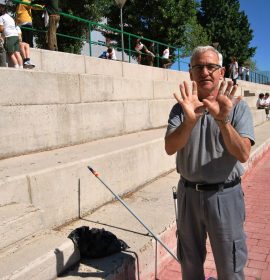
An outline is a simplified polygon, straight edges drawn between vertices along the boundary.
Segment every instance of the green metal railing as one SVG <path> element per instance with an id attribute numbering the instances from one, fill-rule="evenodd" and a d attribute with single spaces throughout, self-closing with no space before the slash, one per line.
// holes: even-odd
<path id="1" fill-rule="evenodd" d="M 118 51 L 122 51 L 121 47 L 117 45 L 118 46 L 110 45 L 112 44 L 107 45 L 103 42 L 97 41 L 92 40 L 92 32 L 97 31 L 106 33 L 106 32 L 118 34 L 121 34 L 121 30 L 113 28 L 109 26 L 99 23 L 88 20 L 69 14 L 64 13 L 59 11 L 60 16 L 85 23 L 87 26 L 88 32 L 87 30 L 88 37 L 81 37 L 73 36 L 65 34 L 57 33 L 57 36 L 66 38 L 70 39 L 79 40 L 85 42 L 89 45 L 89 55 L 92 56 L 92 51 L 93 45 L 105 46 L 107 47 L 111 46 L 115 47 Z M 141 38 L 144 42 L 153 43 L 155 47 L 155 66 L 160 67 L 161 61 L 161 56 L 159 55 L 160 51 L 168 47 L 173 51 L 174 61 L 177 66 L 178 70 L 180 70 L 181 63 L 180 58 L 181 54 L 181 48 L 146 38 L 143 38 L 134 34 L 123 31 L 125 39 L 128 38 L 128 48 L 123 48 L 128 58 L 127 59 L 128 62 L 131 62 L 132 58 L 135 58 L 137 53 L 133 47 L 136 39 Z M 25 2 L 18 0 L 13 0 L 13 3 L 19 4 L 23 4 L 34 7 L 38 5 Z M 21 29 L 30 29 L 34 31 L 32 32 L 46 33 L 46 30 L 40 30 L 35 28 L 23 27 L 22 25 Z M 182 64 L 187 64 L 183 60 Z M 148 54 L 142 54 L 143 56 Z"/>
<path id="2" fill-rule="evenodd" d="M 143 38 L 134 34 L 123 31 L 124 38 L 128 37 L 128 48 L 124 48 L 124 51 L 127 56 L 127 60 L 129 63 L 132 62 L 132 58 L 135 58 L 137 53 L 134 48 L 135 44 L 134 45 L 135 40 L 139 38 L 146 42 L 154 44 L 155 63 L 154 66 L 161 67 L 161 58 L 160 54 L 163 49 L 169 47 L 174 58 L 173 59 L 174 63 L 173 68 L 180 71 L 180 69 L 188 70 L 188 62 L 183 59 L 182 54 L 182 50 L 180 47 L 174 46 L 146 38 Z M 57 36 L 80 41 L 85 42 L 89 45 L 89 55 L 92 56 L 93 54 L 93 46 L 97 45 L 100 46 L 107 47 L 111 46 L 117 49 L 117 51 L 122 51 L 121 47 L 117 45 L 109 44 L 104 43 L 106 42 L 96 41 L 92 40 L 92 32 L 94 31 L 108 33 L 120 34 L 123 32 L 121 30 L 99 23 L 84 19 L 67 13 L 59 12 L 60 15 L 66 18 L 85 23 L 87 26 L 87 37 L 81 37 L 73 36 L 65 34 L 57 33 L 56 32 Z M 269 84 L 269 77 L 255 71 L 250 70 L 250 81 L 256 83 Z M 35 7 L 37 5 L 25 2 L 18 0 L 13 0 L 13 3 L 19 4 L 23 4 Z M 30 29 L 34 32 L 46 33 L 46 30 L 39 30 L 34 28 L 20 27 L 23 29 Z M 148 54 L 142 54 L 143 56 Z"/>

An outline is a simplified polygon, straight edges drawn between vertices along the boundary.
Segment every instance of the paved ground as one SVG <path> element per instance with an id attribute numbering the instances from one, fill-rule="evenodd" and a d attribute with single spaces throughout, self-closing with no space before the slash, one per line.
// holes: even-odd
<path id="1" fill-rule="evenodd" d="M 246 280 L 270 280 L 270 198 L 270 189 L 269 191 L 270 183 L 270 150 L 264 155 L 264 156 L 249 173 L 243 180 L 243 186 L 245 194 L 246 210 L 246 218 L 245 229 L 248 237 L 247 244 L 248 242 L 249 254 L 248 261 L 245 270 Z M 164 268 L 158 275 L 159 280 L 182 280 L 180 269 L 178 263 L 173 260 L 164 267 Z M 215 265 L 209 244 L 208 247 L 208 253 L 205 265 L 205 274 L 216 277 Z"/>

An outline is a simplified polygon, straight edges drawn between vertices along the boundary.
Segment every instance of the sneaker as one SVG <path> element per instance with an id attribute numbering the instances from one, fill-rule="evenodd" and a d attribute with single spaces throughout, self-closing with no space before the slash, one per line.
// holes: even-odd
<path id="1" fill-rule="evenodd" d="M 24 65 L 24 68 L 28 69 L 32 69 L 36 66 L 32 63 L 31 62 L 30 60 L 26 61 L 25 60 L 23 67 Z"/>

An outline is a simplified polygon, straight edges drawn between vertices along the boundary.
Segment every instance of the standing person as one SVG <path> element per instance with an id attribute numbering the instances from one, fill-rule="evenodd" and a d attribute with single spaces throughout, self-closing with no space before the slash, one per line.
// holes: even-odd
<path id="1" fill-rule="evenodd" d="M 170 155 L 177 153 L 176 163 L 178 171 L 181 175 L 178 185 L 177 195 L 178 205 L 178 255 L 182 268 L 182 280 L 205 280 L 203 265 L 206 257 L 206 238 L 208 233 L 212 249 L 219 279 L 226 280 L 244 280 L 244 268 L 247 258 L 246 236 L 243 229 L 245 214 L 244 198 L 240 179 L 244 171 L 240 163 L 247 161 L 250 154 L 251 147 L 254 143 L 254 135 L 252 119 L 252 115 L 247 104 L 239 98 L 234 98 L 237 86 L 233 86 L 231 80 L 227 86 L 223 79 L 225 70 L 222 66 L 222 57 L 215 48 L 208 46 L 196 47 L 191 55 L 190 70 L 190 77 L 192 81 L 192 93 L 190 90 L 187 81 L 180 85 L 182 100 L 178 94 L 173 94 L 178 102 L 171 110 L 165 140 L 165 151 Z"/>
<path id="2" fill-rule="evenodd" d="M 245 77 L 246 77 L 246 81 L 249 81 L 250 79 L 250 71 L 249 66 L 246 66 Z"/>
<path id="3" fill-rule="evenodd" d="M 32 10 L 42 10 L 43 6 L 39 5 L 32 6 L 24 4 L 18 4 L 16 10 L 16 17 L 15 19 L 16 25 L 20 27 L 33 28 L 32 19 Z M 22 41 L 28 44 L 32 49 L 33 47 L 33 30 L 27 29 L 22 28 Z M 22 1 L 31 4 L 33 0 L 24 0 Z"/>
<path id="4" fill-rule="evenodd" d="M 59 12 L 60 12 L 58 0 L 45 0 L 45 7 L 49 17 L 49 22 L 47 34 L 47 47 L 49 50 L 58 51 L 57 39 L 56 32 L 57 29 L 60 21 L 60 17 Z"/>
<path id="5" fill-rule="evenodd" d="M 266 120 L 270 120 L 269 116 L 270 104 L 270 100 L 269 93 L 265 93 L 263 101 L 263 103 L 265 110 L 266 116 Z"/>
<path id="6" fill-rule="evenodd" d="M 245 76 L 244 78 L 245 68 L 244 66 L 239 66 L 239 76 L 240 80 L 244 80 Z"/>
<path id="7" fill-rule="evenodd" d="M 232 57 L 231 60 L 230 69 L 229 67 L 230 72 L 230 76 L 233 82 L 233 86 L 234 85 L 237 83 L 238 75 L 238 63 L 236 57 Z"/>
<path id="8" fill-rule="evenodd" d="M 164 49 L 162 57 L 162 67 L 166 69 L 169 68 L 172 64 L 172 62 L 170 58 L 170 54 L 169 47 L 168 47 Z"/>
<path id="9" fill-rule="evenodd" d="M 4 44 L 6 51 L 8 54 L 15 68 L 23 68 L 23 62 L 22 58 L 20 54 L 19 45 L 19 40 L 18 33 L 16 29 L 15 22 L 11 16 L 6 12 L 6 8 L 4 4 L 0 4 L 0 32 L 3 32 L 5 38 L 5 42 Z"/>

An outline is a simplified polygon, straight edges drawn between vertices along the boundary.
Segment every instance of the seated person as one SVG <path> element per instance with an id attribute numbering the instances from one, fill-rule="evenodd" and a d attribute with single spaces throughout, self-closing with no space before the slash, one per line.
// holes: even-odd
<path id="1" fill-rule="evenodd" d="M 116 59 L 116 54 L 114 48 L 110 47 L 108 47 L 107 51 L 105 51 L 98 57 L 100 58 L 107 59 L 116 60 L 117 58 Z"/>
<path id="2" fill-rule="evenodd" d="M 257 100 L 256 105 L 257 109 L 264 109 L 264 94 L 262 93 L 260 93 Z"/>
<path id="3" fill-rule="evenodd" d="M 23 68 L 31 69 L 35 67 L 35 66 L 30 60 L 30 45 L 27 43 L 22 41 L 22 34 L 21 30 L 19 26 L 16 27 L 16 28 L 18 32 L 19 39 L 19 43 L 20 51 L 22 55 L 23 61 Z"/>

